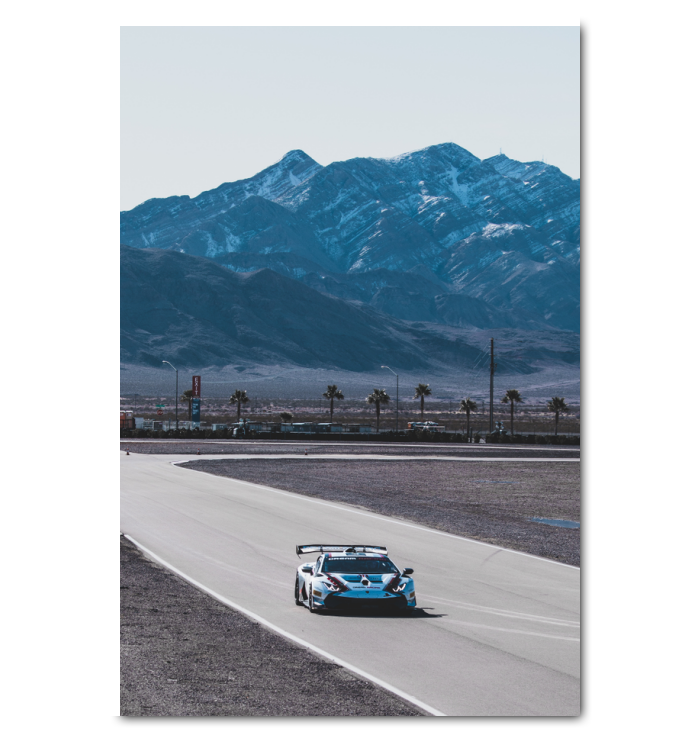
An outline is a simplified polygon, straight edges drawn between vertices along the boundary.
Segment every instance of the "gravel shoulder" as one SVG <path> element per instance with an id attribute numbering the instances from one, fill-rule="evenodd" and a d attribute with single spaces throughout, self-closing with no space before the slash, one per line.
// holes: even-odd
<path id="1" fill-rule="evenodd" d="M 121 715 L 145 717 L 182 716 L 315 716 L 397 716 L 416 717 L 426 714 L 397 697 L 300 647 L 218 602 L 146 557 L 125 538 L 121 536 Z"/>

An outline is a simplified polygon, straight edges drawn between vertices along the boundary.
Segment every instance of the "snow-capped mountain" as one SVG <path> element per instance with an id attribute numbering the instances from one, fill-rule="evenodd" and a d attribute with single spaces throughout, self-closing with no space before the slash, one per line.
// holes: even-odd
<path id="1" fill-rule="evenodd" d="M 252 178 L 222 185 L 195 198 L 184 196 L 150 200 L 121 215 L 121 243 L 136 247 L 165 249 L 208 258 L 237 273 L 269 268 L 327 294 L 365 303 L 399 318 L 461 326 L 509 326 L 579 330 L 579 274 L 580 186 L 556 167 L 538 162 L 520 163 L 501 154 L 482 161 L 456 144 L 443 144 L 388 159 L 357 158 L 323 167 L 297 149 Z"/>

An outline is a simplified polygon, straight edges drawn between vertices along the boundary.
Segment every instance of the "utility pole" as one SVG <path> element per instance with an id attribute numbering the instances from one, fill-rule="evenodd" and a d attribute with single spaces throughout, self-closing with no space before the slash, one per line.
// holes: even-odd
<path id="1" fill-rule="evenodd" d="M 493 432 L 493 388 L 494 376 L 496 365 L 494 362 L 494 341 L 491 337 L 490 362 L 490 403 L 489 426 L 489 433 Z"/>

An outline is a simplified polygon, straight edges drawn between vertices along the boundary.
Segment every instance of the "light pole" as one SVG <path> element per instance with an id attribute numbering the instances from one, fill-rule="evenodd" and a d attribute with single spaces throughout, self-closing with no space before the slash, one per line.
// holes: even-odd
<path id="1" fill-rule="evenodd" d="M 396 391 L 396 432 L 399 433 L 399 424 L 398 420 L 399 408 L 399 376 L 389 367 L 384 365 L 380 367 L 390 370 L 396 377 L 396 382 L 397 386 Z"/>
<path id="2" fill-rule="evenodd" d="M 171 366 L 175 370 L 176 374 L 176 393 L 175 397 L 176 405 L 175 403 L 176 409 L 176 431 L 179 431 L 178 412 L 178 371 L 169 361 L 163 360 L 162 362 L 167 364 Z"/>

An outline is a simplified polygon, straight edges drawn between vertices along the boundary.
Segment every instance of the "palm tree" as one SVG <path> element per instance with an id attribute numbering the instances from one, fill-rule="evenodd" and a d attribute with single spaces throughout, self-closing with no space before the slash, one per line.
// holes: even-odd
<path id="1" fill-rule="evenodd" d="M 241 390 L 236 389 L 234 393 L 230 398 L 229 403 L 233 404 L 236 403 L 237 405 L 237 421 L 240 422 L 241 410 L 241 404 L 245 404 L 250 401 L 245 390 L 241 391 Z"/>
<path id="2" fill-rule="evenodd" d="M 188 418 L 191 423 L 192 420 L 192 401 L 193 395 L 192 390 L 188 389 L 181 395 L 180 400 L 188 403 Z"/>
<path id="3" fill-rule="evenodd" d="M 558 421 L 560 412 L 564 412 L 568 410 L 568 406 L 566 405 L 563 397 L 552 397 L 552 400 L 547 403 L 548 410 L 555 413 L 555 435 L 559 434 L 558 433 Z"/>
<path id="4" fill-rule="evenodd" d="M 424 409 L 424 397 L 432 394 L 432 393 L 428 384 L 419 384 L 415 389 L 415 394 L 413 399 L 420 398 L 421 402 L 421 421 L 423 421 Z"/>
<path id="5" fill-rule="evenodd" d="M 467 439 L 470 440 L 470 412 L 477 410 L 477 404 L 468 397 L 461 400 L 460 405 L 459 411 L 465 412 L 467 416 Z"/>
<path id="6" fill-rule="evenodd" d="M 370 404 L 375 404 L 376 408 L 377 422 L 377 433 L 379 430 L 380 404 L 387 404 L 390 400 L 390 398 L 384 389 L 380 390 L 375 388 L 371 394 L 367 397 L 366 401 Z"/>
<path id="7" fill-rule="evenodd" d="M 511 407 L 511 435 L 515 434 L 514 433 L 514 402 L 522 403 L 523 401 L 518 390 L 513 389 L 507 390 L 501 401 L 503 403 L 510 403 Z"/>
<path id="8" fill-rule="evenodd" d="M 327 385 L 327 391 L 323 393 L 323 397 L 330 400 L 330 421 L 332 424 L 334 398 L 335 399 L 343 400 L 344 398 L 343 392 L 338 389 L 336 385 Z"/>

